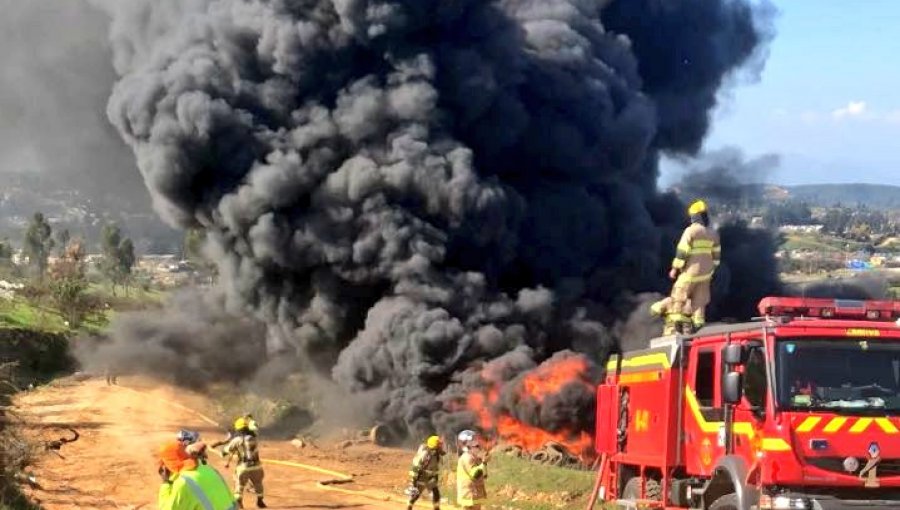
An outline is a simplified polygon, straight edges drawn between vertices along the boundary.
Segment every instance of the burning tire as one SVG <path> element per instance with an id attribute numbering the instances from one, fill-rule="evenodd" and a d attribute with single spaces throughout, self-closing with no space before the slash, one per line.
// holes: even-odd
<path id="1" fill-rule="evenodd" d="M 408 438 L 408 431 L 403 425 L 395 422 L 389 423 L 381 423 L 374 426 L 368 431 L 367 438 L 374 444 L 380 446 L 396 446 Z"/>
<path id="2" fill-rule="evenodd" d="M 374 445 L 383 446 L 388 446 L 394 439 L 388 427 L 384 425 L 376 425 L 369 430 L 369 438 Z"/>

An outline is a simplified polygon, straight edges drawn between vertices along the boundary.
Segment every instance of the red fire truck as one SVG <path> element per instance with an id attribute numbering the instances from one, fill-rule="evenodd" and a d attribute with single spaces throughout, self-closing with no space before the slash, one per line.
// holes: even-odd
<path id="1" fill-rule="evenodd" d="M 900 302 L 833 300 L 771 297 L 758 304 L 762 318 L 747 323 L 710 326 L 693 335 L 664 337 L 652 340 L 648 348 L 615 356 L 608 362 L 606 379 L 598 388 L 596 448 L 601 460 L 598 476 L 598 500 L 619 508 L 711 509 L 718 510 L 900 508 Z"/>

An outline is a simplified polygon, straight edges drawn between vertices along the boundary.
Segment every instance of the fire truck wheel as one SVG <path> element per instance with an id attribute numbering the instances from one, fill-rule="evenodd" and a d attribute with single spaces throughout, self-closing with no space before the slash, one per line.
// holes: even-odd
<path id="1" fill-rule="evenodd" d="M 719 498 L 711 505 L 710 510 L 738 510 L 738 502 L 736 494 L 729 494 Z"/>
<path id="2" fill-rule="evenodd" d="M 644 480 L 640 477 L 633 477 L 627 481 L 623 491 L 623 499 L 628 500 L 637 500 L 642 499 L 640 489 L 642 480 L 645 482 L 644 499 L 647 500 L 657 501 L 661 500 L 661 486 L 657 480 L 651 479 Z"/>

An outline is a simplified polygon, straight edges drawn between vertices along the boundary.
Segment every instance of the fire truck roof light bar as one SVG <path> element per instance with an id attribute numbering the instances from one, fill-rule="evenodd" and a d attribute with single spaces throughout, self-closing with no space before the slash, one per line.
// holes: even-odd
<path id="1" fill-rule="evenodd" d="M 777 316 L 783 317 L 841 319 L 881 321 L 892 321 L 900 319 L 900 301 L 873 301 L 787 297 L 767 297 L 760 301 L 758 309 L 761 314 L 768 317 Z"/>

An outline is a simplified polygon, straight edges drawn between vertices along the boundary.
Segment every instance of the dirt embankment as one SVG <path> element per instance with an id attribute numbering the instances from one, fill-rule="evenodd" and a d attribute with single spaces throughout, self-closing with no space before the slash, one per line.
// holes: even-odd
<path id="1" fill-rule="evenodd" d="M 193 428 L 210 442 L 223 435 L 223 430 L 203 415 L 213 407 L 203 396 L 134 378 L 121 378 L 119 386 L 109 386 L 100 378 L 80 381 L 68 378 L 20 395 L 15 400 L 16 411 L 25 421 L 29 436 L 42 441 L 51 441 L 67 434 L 69 426 L 81 432 L 80 440 L 63 446 L 58 454 L 46 452 L 32 469 L 41 488 L 27 490 L 27 494 L 47 510 L 94 509 L 153 509 L 159 482 L 153 453 L 160 443 L 173 437 L 178 428 Z M 358 444 L 343 449 L 333 445 L 309 446 L 301 450 L 287 441 L 266 440 L 263 436 L 262 453 L 264 460 L 281 462 L 265 464 L 266 499 L 271 508 L 291 509 L 326 508 L 402 508 L 401 491 L 405 481 L 410 452 Z M 335 477 L 321 469 L 353 475 L 353 483 L 319 487 L 317 481 Z M 213 459 L 212 464 L 230 479 L 222 459 Z M 252 498 L 249 494 L 244 501 L 252 508 Z M 304 464 L 306 468 L 290 464 Z"/>

